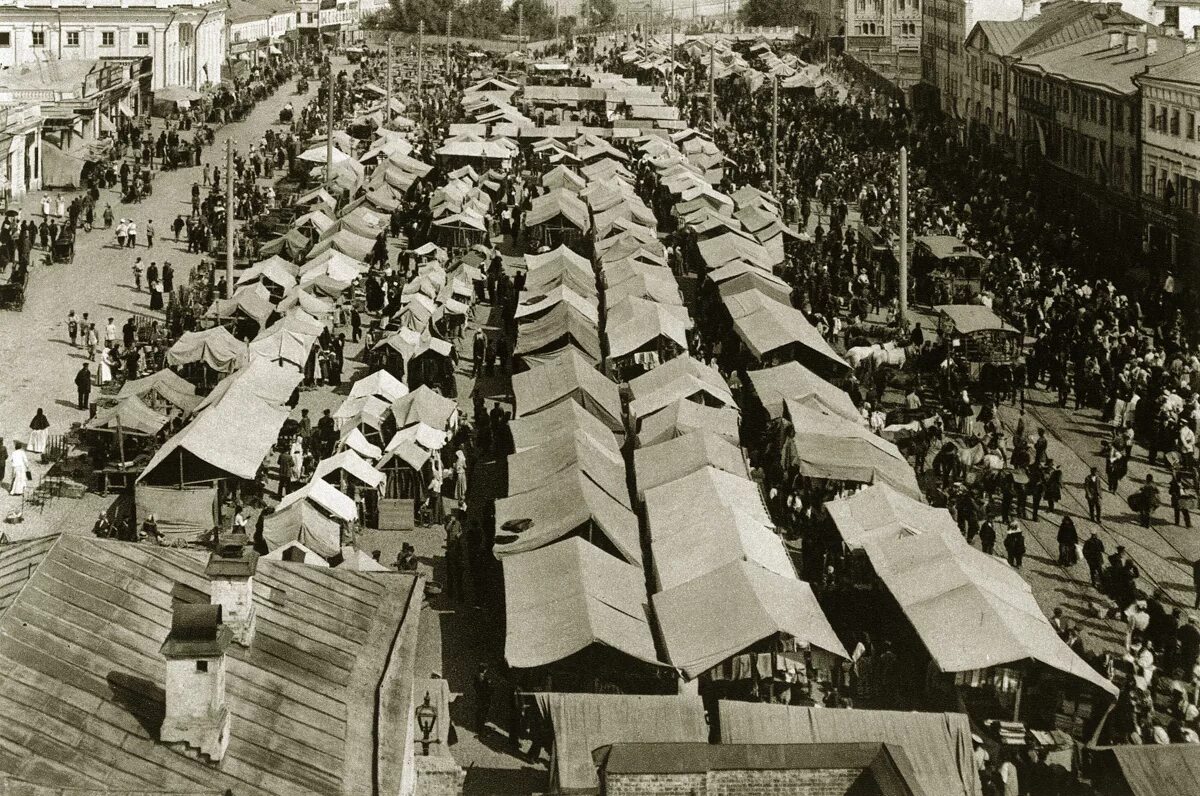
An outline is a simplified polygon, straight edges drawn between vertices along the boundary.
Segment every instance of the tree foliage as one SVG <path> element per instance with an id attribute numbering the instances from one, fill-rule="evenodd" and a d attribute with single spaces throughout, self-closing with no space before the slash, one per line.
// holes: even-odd
<path id="1" fill-rule="evenodd" d="M 552 7 L 544 0 L 517 0 L 507 9 L 503 8 L 501 0 L 472 0 L 451 4 L 446 0 L 391 0 L 391 11 L 382 22 L 381 27 L 408 32 L 416 32 L 420 21 L 424 20 L 426 33 L 443 35 L 446 28 L 446 11 L 452 7 L 451 35 L 475 38 L 497 38 L 502 34 L 516 34 L 518 30 L 518 8 L 522 8 L 524 33 L 532 40 L 552 37 L 554 30 L 554 16 Z M 599 0 L 611 4 L 614 0 Z"/>
<path id="2" fill-rule="evenodd" d="M 738 12 L 740 21 L 749 26 L 795 26 L 803 24 L 811 19 L 813 11 L 809 3 L 798 0 L 743 0 Z"/>
<path id="3" fill-rule="evenodd" d="M 590 27 L 605 27 L 611 25 L 616 21 L 617 13 L 617 6 L 615 0 L 591 0 L 589 4 L 589 9 L 590 19 L 588 20 Z"/>

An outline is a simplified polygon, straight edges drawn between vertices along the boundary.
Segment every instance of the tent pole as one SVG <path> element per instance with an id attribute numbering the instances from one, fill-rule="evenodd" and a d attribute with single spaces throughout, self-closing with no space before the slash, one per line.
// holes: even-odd
<path id="1" fill-rule="evenodd" d="M 234 205 L 233 138 L 229 137 L 226 142 L 226 252 L 226 299 L 232 298 L 234 289 Z"/>

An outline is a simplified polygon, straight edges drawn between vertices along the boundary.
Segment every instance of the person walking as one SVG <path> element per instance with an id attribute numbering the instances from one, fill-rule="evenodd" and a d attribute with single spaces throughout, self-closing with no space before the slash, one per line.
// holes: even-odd
<path id="1" fill-rule="evenodd" d="M 1194 497 L 1190 491 L 1185 488 L 1183 473 L 1179 468 L 1172 471 L 1172 477 L 1168 489 L 1174 516 L 1174 525 L 1180 525 L 1182 517 L 1184 527 L 1191 529 L 1190 508 Z"/>
<path id="2" fill-rule="evenodd" d="M 140 292 L 142 288 L 142 279 L 143 271 L 142 258 L 140 257 L 136 257 L 132 267 L 135 286 L 135 291 Z"/>
<path id="3" fill-rule="evenodd" d="M 1072 517 L 1064 512 L 1057 535 L 1057 541 L 1059 549 L 1058 562 L 1060 566 L 1069 567 L 1074 565 L 1078 559 L 1077 555 L 1078 533 Z"/>
<path id="4" fill-rule="evenodd" d="M 1008 563 L 1014 568 L 1019 570 L 1026 551 L 1025 541 L 1022 529 L 1015 521 L 1008 526 L 1004 543 Z"/>
<path id="5" fill-rule="evenodd" d="M 474 679 L 476 732 L 481 735 L 485 732 L 493 690 L 490 673 L 486 664 L 480 664 Z"/>
<path id="6" fill-rule="evenodd" d="M 10 495 L 15 496 L 23 495 L 28 483 L 33 479 L 26 453 L 20 442 L 14 442 L 14 451 L 8 456 L 7 463 L 11 480 L 9 487 Z"/>
<path id="7" fill-rule="evenodd" d="M 137 244 L 137 227 L 136 222 L 130 220 L 127 225 L 127 244 L 129 248 L 136 248 Z"/>
<path id="8" fill-rule="evenodd" d="M 153 248 L 155 236 L 156 235 L 153 220 L 147 220 L 146 232 L 147 248 Z"/>
<path id="9" fill-rule="evenodd" d="M 1151 527 L 1153 511 L 1158 507 L 1160 500 L 1158 489 L 1154 482 L 1153 474 L 1147 473 L 1145 481 L 1132 498 L 1136 498 L 1136 509 L 1139 515 L 1139 520 L 1143 527 L 1147 528 Z"/>
<path id="10" fill-rule="evenodd" d="M 45 453 L 47 447 L 48 437 L 48 431 L 50 424 L 42 409 L 38 408 L 34 416 L 29 425 L 30 430 L 29 441 L 27 448 L 31 453 L 35 453 L 40 455 Z"/>
<path id="11" fill-rule="evenodd" d="M 1094 531 L 1083 545 L 1083 556 L 1089 568 L 1090 583 L 1097 588 L 1100 584 L 1104 568 L 1104 558 L 1105 550 L 1104 543 Z"/>
<path id="12" fill-rule="evenodd" d="M 1083 485 L 1090 520 L 1099 523 L 1101 519 L 1101 481 L 1098 472 L 1098 467 L 1094 466 L 1090 468 L 1089 475 L 1085 477 Z"/>
<path id="13" fill-rule="evenodd" d="M 79 323 L 76 317 L 74 310 L 69 310 L 67 318 L 67 329 L 71 347 L 77 347 L 77 340 L 79 329 Z"/>
<path id="14" fill-rule="evenodd" d="M 78 399 L 77 406 L 78 410 L 87 410 L 89 405 L 90 394 L 92 382 L 91 372 L 88 364 L 84 362 L 81 366 L 75 377 L 75 384 L 77 388 L 77 395 Z"/>

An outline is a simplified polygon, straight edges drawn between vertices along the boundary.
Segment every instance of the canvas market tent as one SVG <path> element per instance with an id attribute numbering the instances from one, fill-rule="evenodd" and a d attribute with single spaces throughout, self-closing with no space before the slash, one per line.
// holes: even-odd
<path id="1" fill-rule="evenodd" d="M 646 348 L 662 353 L 672 354 L 686 352 L 688 348 L 687 330 L 692 326 L 686 308 L 661 304 L 636 297 L 628 297 L 611 309 L 607 318 L 606 327 L 610 359 L 628 356 Z M 674 357 L 668 355 L 661 358 L 669 360 Z"/>
<path id="2" fill-rule="evenodd" d="M 730 397 L 729 404 L 734 406 L 729 388 L 723 377 L 715 368 L 693 357 L 688 353 L 669 361 L 629 382 L 630 391 L 634 399 L 640 399 L 660 391 L 676 381 L 690 376 L 704 382 L 712 392 Z"/>
<path id="3" fill-rule="evenodd" d="M 961 532 L 953 518 L 945 508 L 935 508 L 901 493 L 883 483 L 865 487 L 851 496 L 827 502 L 825 506 L 847 549 L 862 549 L 864 545 L 877 539 L 885 540 L 898 539 L 925 534 L 939 535 L 948 539 L 961 539 Z"/>
<path id="4" fill-rule="evenodd" d="M 514 353 L 529 365 L 541 364 L 569 348 L 585 355 L 594 363 L 601 361 L 602 353 L 597 324 L 569 303 L 562 302 L 555 305 L 542 316 L 518 324 L 517 337 Z"/>
<path id="5" fill-rule="evenodd" d="M 895 445 L 874 434 L 860 423 L 854 423 L 825 409 L 788 400 L 784 403 L 795 430 L 791 445 L 785 450 L 785 464 L 798 466 L 802 474 L 812 478 L 854 482 L 864 484 L 885 483 L 910 496 L 919 499 L 921 492 L 911 467 Z"/>
<path id="6" fill-rule="evenodd" d="M 617 385 L 596 370 L 590 362 L 575 350 L 569 349 L 565 354 L 522 373 L 515 374 L 512 379 L 515 398 L 515 415 L 520 417 L 544 410 L 564 401 L 573 400 L 589 411 L 615 432 L 624 431 L 623 414 Z"/>
<path id="7" fill-rule="evenodd" d="M 777 634 L 789 636 L 802 646 L 810 646 L 845 659 L 849 657 L 819 606 L 810 586 L 805 582 L 781 576 L 747 561 L 736 561 L 668 590 L 653 595 L 652 600 L 670 663 L 683 671 L 689 680 L 697 677 L 735 654 Z M 721 611 L 713 611 L 715 596 L 720 598 Z"/>
<path id="8" fill-rule="evenodd" d="M 641 568 L 627 563 L 578 538 L 569 538 L 539 549 L 503 558 L 506 618 L 505 660 L 511 668 L 530 668 L 556 663 L 595 644 L 610 647 L 639 661 L 658 664 L 649 618 L 644 576 Z"/>
<path id="9" fill-rule="evenodd" d="M 264 519 L 264 538 L 271 553 L 288 543 L 297 542 L 325 559 L 334 557 L 340 552 L 341 540 L 341 524 L 309 501 L 301 500 L 275 511 Z"/>
<path id="10" fill-rule="evenodd" d="M 742 450 L 724 438 L 706 430 L 697 430 L 653 446 L 636 449 L 634 453 L 634 467 L 636 472 L 639 497 L 643 497 L 647 490 L 676 481 L 710 465 L 731 474 L 748 479 L 750 474 Z"/>
<path id="11" fill-rule="evenodd" d="M 850 368 L 800 311 L 779 302 L 757 291 L 749 291 L 722 298 L 732 318 L 735 332 L 753 356 L 760 360 L 791 350 L 807 364 L 819 373 L 840 375 Z"/>
<path id="12" fill-rule="evenodd" d="M 641 548 L 636 515 L 600 487 L 577 466 L 572 466 L 555 475 L 553 479 L 532 491 L 496 500 L 496 542 L 493 549 L 498 558 L 540 548 L 572 535 L 577 535 L 632 564 L 641 565 Z"/>
<path id="13" fill-rule="evenodd" d="M 597 444 L 614 454 L 619 453 L 622 439 L 585 408 L 574 401 L 565 401 L 543 411 L 513 419 L 508 423 L 516 452 L 536 447 L 561 434 L 581 432 L 587 434 Z"/>
<path id="14" fill-rule="evenodd" d="M 758 484 L 748 479 L 711 466 L 707 466 L 682 478 L 645 490 L 645 515 L 648 521 L 651 541 L 671 535 L 682 528 L 702 522 L 705 516 L 712 514 L 724 507 L 736 510 L 765 526 L 774 526 L 763 502 Z"/>
<path id="15" fill-rule="evenodd" d="M 1094 685 L 1114 697 L 1119 690 L 1084 661 L 1063 641 L 1042 611 L 1029 586 L 1020 574 L 1002 561 L 966 545 L 960 537 L 949 539 L 933 533 L 905 538 L 878 539 L 864 544 L 864 549 L 876 573 L 913 626 L 937 667 L 944 672 L 967 672 L 1030 659 Z"/>
<path id="16" fill-rule="evenodd" d="M 663 696 L 646 696 L 603 694 L 540 693 L 536 695 L 541 714 L 549 717 L 553 731 L 554 747 L 550 765 L 550 791 L 566 793 L 597 793 L 601 790 L 593 755 L 594 749 L 616 742 L 708 742 L 709 732 L 703 703 L 699 695 Z"/>
<path id="17" fill-rule="evenodd" d="M 802 405 L 817 405 L 837 414 L 849 421 L 862 424 L 861 415 L 848 394 L 797 362 L 789 361 L 774 367 L 748 372 L 750 386 L 771 419 L 783 417 L 786 400 L 793 400 Z"/>
<path id="18" fill-rule="evenodd" d="M 702 517 L 694 524 L 678 528 L 674 533 L 656 538 L 651 547 L 657 590 L 669 590 L 734 562 L 743 561 L 755 564 L 784 578 L 797 579 L 788 551 L 774 530 L 736 509 L 720 507 Z"/>
<path id="19" fill-rule="evenodd" d="M 886 743 L 902 746 L 925 794 L 944 796 L 981 796 L 982 790 L 972 751 L 971 728 L 967 715 L 962 713 L 926 713 L 867 710 L 843 710 L 721 700 L 719 704 L 721 743 L 738 744 Z"/>
<path id="20" fill-rule="evenodd" d="M 277 255 L 273 256 L 267 259 L 256 263 L 239 275 L 236 281 L 238 286 L 258 281 L 269 281 L 286 291 L 297 284 L 297 275 L 299 270 L 296 265 Z"/>
<path id="21" fill-rule="evenodd" d="M 314 479 L 324 479 L 332 482 L 330 475 L 335 479 L 341 479 L 343 475 L 351 477 L 364 486 L 374 489 L 380 488 L 386 480 L 386 476 L 375 468 L 364 459 L 352 450 L 344 450 L 319 462 L 315 468 Z"/>
<path id="22" fill-rule="evenodd" d="M 405 384 L 383 370 L 378 370 L 355 381 L 351 388 L 349 397 L 354 398 L 372 395 L 377 397 L 389 404 L 407 395 L 409 391 Z"/>
<path id="23" fill-rule="evenodd" d="M 576 466 L 612 497 L 623 505 L 629 508 L 629 499 L 624 460 L 621 455 L 606 448 L 583 431 L 572 433 L 564 432 L 544 441 L 536 447 L 512 454 L 508 458 L 508 495 L 514 495 L 531 491 L 555 479 L 559 473 L 568 467 Z"/>
<path id="24" fill-rule="evenodd" d="M 196 387 L 166 367 L 152 374 L 134 381 L 126 381 L 118 394 L 119 400 L 138 395 L 151 408 L 165 409 L 173 407 L 188 415 L 200 402 L 201 398 L 194 393 Z"/>
<path id="25" fill-rule="evenodd" d="M 638 445 L 644 447 L 660 443 L 698 429 L 708 430 L 723 437 L 735 445 L 739 440 L 739 414 L 735 409 L 710 407 L 682 398 L 658 411 L 641 419 L 638 430 Z"/>
<path id="26" fill-rule="evenodd" d="M 166 363 L 174 368 L 201 361 L 217 373 L 231 373 L 244 365 L 248 356 L 247 344 L 238 340 L 223 326 L 216 326 L 209 329 L 195 332 L 186 332 L 167 350 Z"/>
<path id="27" fill-rule="evenodd" d="M 393 402 L 391 407 L 393 416 L 399 429 L 418 423 L 424 423 L 440 431 L 450 430 L 458 424 L 458 409 L 455 401 L 437 393 L 427 386 L 423 385 Z"/>

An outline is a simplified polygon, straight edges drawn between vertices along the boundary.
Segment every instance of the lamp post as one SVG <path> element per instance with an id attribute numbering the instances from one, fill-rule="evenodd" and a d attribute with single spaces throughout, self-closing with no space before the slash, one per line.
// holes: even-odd
<path id="1" fill-rule="evenodd" d="M 438 716 L 438 710 L 431 703 L 430 695 L 427 690 L 422 704 L 415 709 L 415 717 L 422 736 L 420 742 L 422 746 L 422 756 L 428 756 L 430 744 L 437 742 L 436 739 L 431 738 Z"/>

